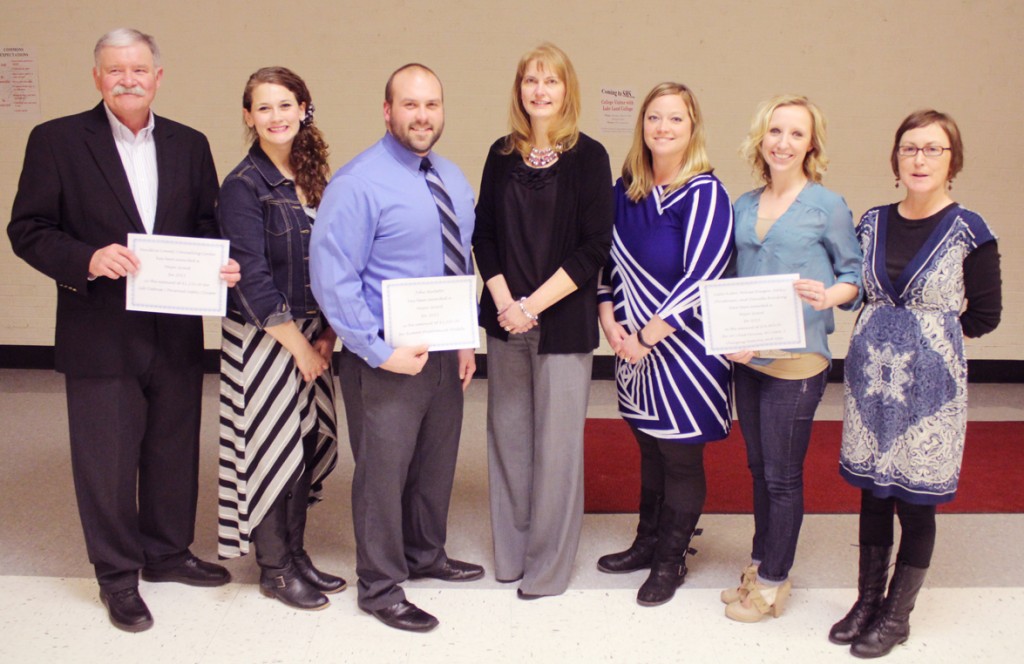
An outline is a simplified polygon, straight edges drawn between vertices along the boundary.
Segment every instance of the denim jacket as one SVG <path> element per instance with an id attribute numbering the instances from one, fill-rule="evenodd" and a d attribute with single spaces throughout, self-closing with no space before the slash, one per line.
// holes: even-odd
<path id="1" fill-rule="evenodd" d="M 284 177 L 256 143 L 252 146 L 247 156 L 226 178 L 220 190 L 217 206 L 217 217 L 222 236 L 231 241 L 230 254 L 241 266 L 241 280 L 230 292 L 230 310 L 261 329 L 297 319 L 318 317 L 320 310 L 311 290 L 308 262 L 312 222 L 299 202 L 293 181 Z"/>

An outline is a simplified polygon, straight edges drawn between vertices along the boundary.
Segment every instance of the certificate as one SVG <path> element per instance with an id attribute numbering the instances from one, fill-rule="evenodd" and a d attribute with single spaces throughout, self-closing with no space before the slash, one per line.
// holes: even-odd
<path id="1" fill-rule="evenodd" d="M 227 287 L 220 277 L 220 269 L 229 261 L 229 241 L 160 235 L 128 234 L 128 248 L 138 257 L 140 266 L 135 275 L 127 274 L 126 310 L 193 315 L 223 316 L 226 312 Z"/>
<path id="2" fill-rule="evenodd" d="M 474 348 L 480 347 L 476 297 L 476 275 L 383 280 L 382 285 L 384 340 L 393 347 L 427 344 L 432 351 Z"/>
<path id="3" fill-rule="evenodd" d="M 804 347 L 806 343 L 803 316 L 803 305 L 794 288 L 794 283 L 799 277 L 798 273 L 755 277 L 713 280 L 701 282 L 699 286 L 704 328 L 704 340 L 707 354 L 722 354 L 746 350 L 762 351 Z"/>

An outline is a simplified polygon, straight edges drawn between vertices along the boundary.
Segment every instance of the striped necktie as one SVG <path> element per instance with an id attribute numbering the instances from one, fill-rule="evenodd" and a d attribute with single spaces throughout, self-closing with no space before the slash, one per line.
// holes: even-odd
<path id="1" fill-rule="evenodd" d="M 444 275 L 449 276 L 466 274 L 466 262 L 462 247 L 462 242 L 453 204 L 437 172 L 433 167 L 429 159 L 424 156 L 420 165 L 420 170 L 424 172 L 425 178 L 438 210 L 441 223 L 442 239 L 444 258 Z"/>

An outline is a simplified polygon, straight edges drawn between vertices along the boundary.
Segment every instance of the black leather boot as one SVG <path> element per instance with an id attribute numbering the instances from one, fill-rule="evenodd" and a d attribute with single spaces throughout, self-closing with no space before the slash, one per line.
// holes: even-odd
<path id="1" fill-rule="evenodd" d="M 291 607 L 304 610 L 315 610 L 325 608 L 329 603 L 328 597 L 304 580 L 292 562 L 281 568 L 261 567 L 260 586 L 260 591 L 264 596 L 276 599 Z"/>
<path id="2" fill-rule="evenodd" d="M 287 497 L 281 496 L 270 508 L 252 534 L 252 540 L 255 546 L 257 561 L 261 569 L 260 584 L 260 592 L 267 597 L 275 598 L 290 606 L 301 609 L 317 609 L 325 607 L 329 602 L 325 595 L 303 579 L 293 561 L 288 542 L 287 513 Z"/>
<path id="3" fill-rule="evenodd" d="M 599 571 L 615 574 L 631 572 L 651 567 L 657 542 L 659 517 L 663 498 L 662 493 L 641 487 L 639 511 L 639 521 L 635 540 L 627 550 L 602 556 L 597 563 Z"/>
<path id="4" fill-rule="evenodd" d="M 896 646 L 908 640 L 910 632 L 909 616 L 915 605 L 916 598 L 923 584 L 928 568 L 917 568 L 898 561 L 880 613 L 873 623 L 854 640 L 851 647 L 851 654 L 861 658 L 873 658 L 885 656 Z"/>
<path id="5" fill-rule="evenodd" d="M 288 544 L 293 562 L 298 573 L 305 581 L 321 592 L 329 594 L 341 592 L 348 586 L 343 578 L 323 572 L 314 566 L 308 554 L 304 549 L 304 534 L 309 504 L 310 482 L 311 469 L 307 469 L 293 487 L 287 498 Z"/>
<path id="6" fill-rule="evenodd" d="M 841 645 L 849 645 L 876 619 L 883 605 L 891 551 L 891 546 L 865 546 L 861 545 L 859 554 L 858 599 L 845 617 L 833 625 L 829 633 L 829 642 Z"/>
<path id="7" fill-rule="evenodd" d="M 687 571 L 685 561 L 687 554 L 695 554 L 698 552 L 689 546 L 693 537 L 701 534 L 701 530 L 696 528 L 700 515 L 689 513 L 676 514 L 671 508 L 663 505 L 660 518 L 658 540 L 654 554 L 650 575 L 638 591 L 637 602 L 643 606 L 655 606 L 663 604 L 672 599 L 677 588 L 683 584 Z"/>

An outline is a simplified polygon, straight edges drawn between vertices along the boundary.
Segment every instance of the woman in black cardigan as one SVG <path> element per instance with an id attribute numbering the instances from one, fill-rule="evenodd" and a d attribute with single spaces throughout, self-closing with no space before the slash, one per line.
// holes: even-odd
<path id="1" fill-rule="evenodd" d="M 486 285 L 481 302 L 480 321 L 488 336 L 488 438 L 491 515 L 497 579 L 504 582 L 520 581 L 518 597 L 526 599 L 563 593 L 568 585 L 579 540 L 583 511 L 583 428 L 586 415 L 593 351 L 598 345 L 596 293 L 598 272 L 606 261 L 612 237 L 613 209 L 610 163 L 604 147 L 579 131 L 580 91 L 575 72 L 565 52 L 546 43 L 521 57 L 510 98 L 510 134 L 492 144 L 483 172 L 473 240 L 477 265 Z"/>

